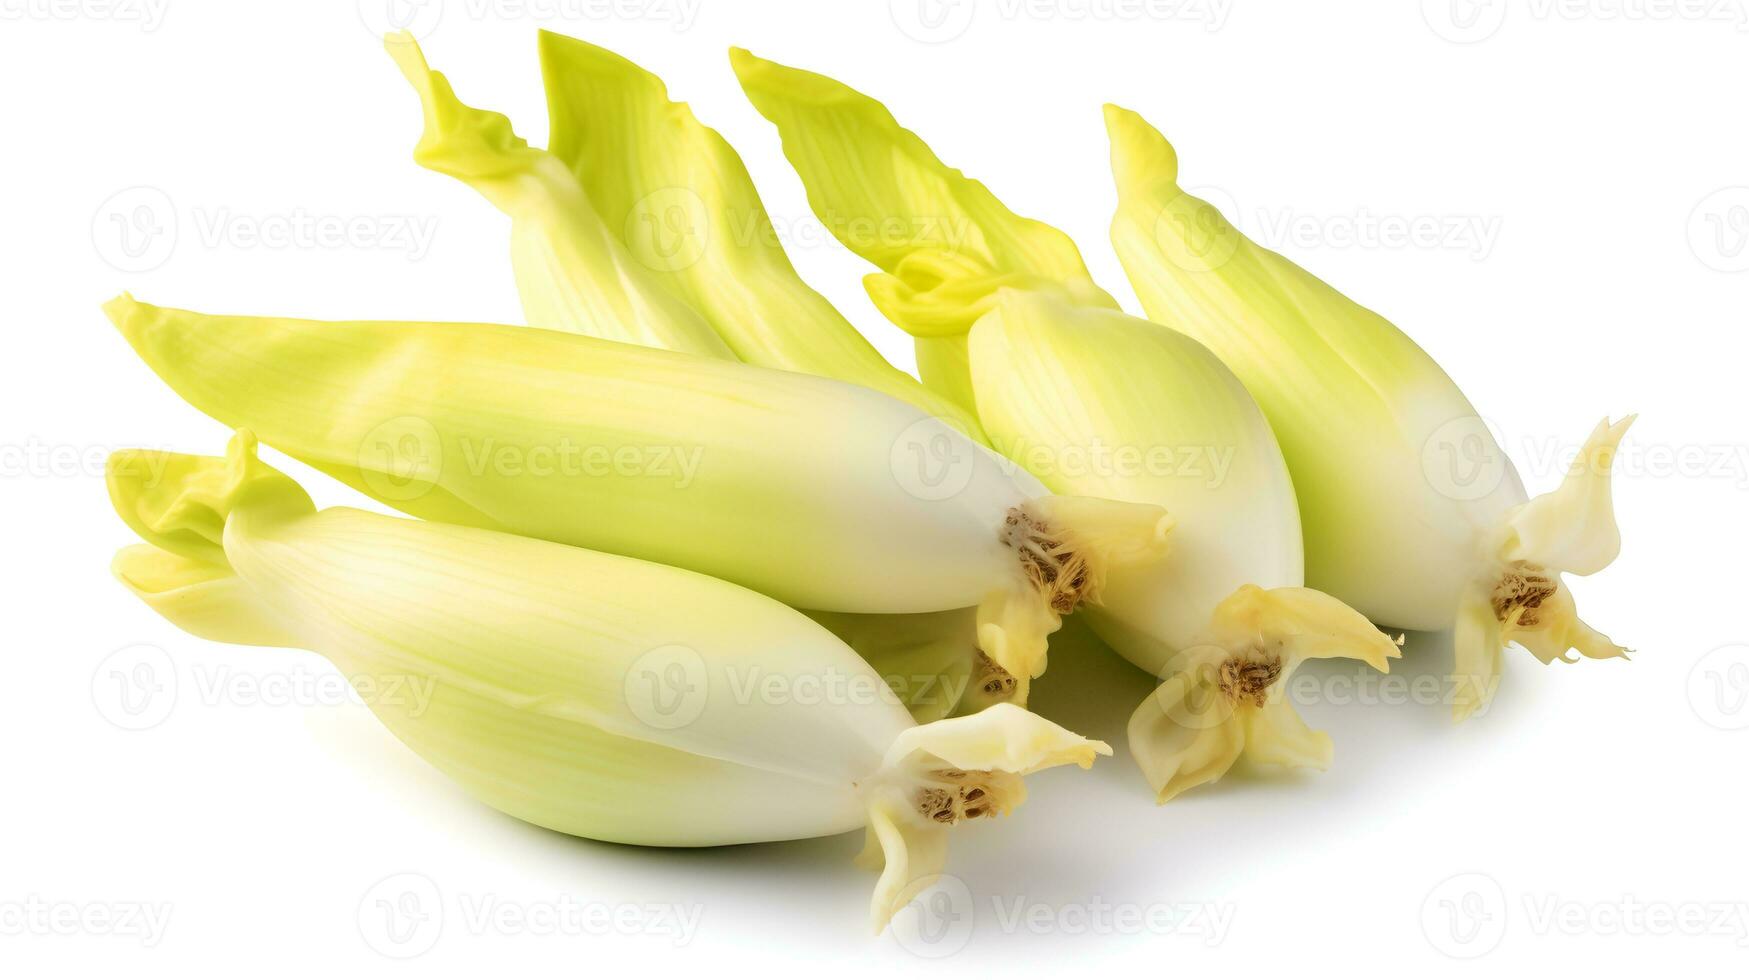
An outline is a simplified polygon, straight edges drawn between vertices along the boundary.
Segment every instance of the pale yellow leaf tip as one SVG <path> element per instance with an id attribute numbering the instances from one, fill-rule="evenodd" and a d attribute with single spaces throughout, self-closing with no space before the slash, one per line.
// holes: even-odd
<path id="1" fill-rule="evenodd" d="M 543 28 L 538 31 L 537 38 L 537 47 L 543 55 L 549 52 L 557 53 L 564 48 L 599 50 L 596 46 L 577 38 Z"/>
<path id="2" fill-rule="evenodd" d="M 423 103 L 429 105 L 432 100 L 432 79 L 433 73 L 416 40 L 411 34 L 404 32 L 394 32 L 384 36 L 384 49 L 394 61 L 405 77 L 419 93 Z"/>
<path id="3" fill-rule="evenodd" d="M 390 32 L 383 37 L 383 50 L 389 54 L 406 78 L 419 91 L 422 101 L 430 99 L 431 70 L 415 37 L 408 32 Z"/>
<path id="4" fill-rule="evenodd" d="M 102 304 L 101 309 L 115 327 L 126 335 L 128 331 L 128 325 L 139 305 L 131 293 L 124 291 Z"/>
<path id="5" fill-rule="evenodd" d="M 550 68 L 562 65 L 565 69 L 584 69 L 598 75 L 628 76 L 655 86 L 665 92 L 665 86 L 659 77 L 632 61 L 611 50 L 574 37 L 544 29 L 539 32 L 538 47 L 543 66 Z"/>
<path id="6" fill-rule="evenodd" d="M 137 349 L 158 317 L 159 308 L 138 301 L 128 292 L 123 292 L 103 304 L 101 308 L 112 324 L 129 344 Z"/>
<path id="7" fill-rule="evenodd" d="M 406 32 L 394 32 L 384 36 L 384 49 L 391 57 L 420 100 L 423 123 L 420 139 L 415 149 L 415 160 L 424 164 L 424 157 L 432 151 L 441 140 L 442 123 L 440 115 L 444 101 L 454 102 L 453 94 L 441 80 L 442 76 L 431 70 L 415 38 Z"/>
<path id="8" fill-rule="evenodd" d="M 1167 139 L 1139 114 L 1108 102 L 1103 108 L 1110 146 L 1111 166 L 1120 191 L 1130 187 L 1159 183 L 1175 184 L 1178 176 L 1178 159 L 1175 150 Z"/>
<path id="9" fill-rule="evenodd" d="M 760 58 L 747 49 L 737 46 L 731 46 L 728 51 L 731 66 L 744 87 L 750 84 L 763 71 L 777 66 Z"/>
<path id="10" fill-rule="evenodd" d="M 785 101 L 823 103 L 852 99 L 867 99 L 849 87 L 827 76 L 764 59 L 741 47 L 730 47 L 729 54 L 731 65 L 745 92 L 751 97 L 756 93 L 780 93 Z"/>

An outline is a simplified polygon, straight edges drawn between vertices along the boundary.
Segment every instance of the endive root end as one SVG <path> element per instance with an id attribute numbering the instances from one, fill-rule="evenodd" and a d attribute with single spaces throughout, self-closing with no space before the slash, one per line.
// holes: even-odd
<path id="1" fill-rule="evenodd" d="M 1163 555 L 1174 522 L 1162 507 L 1089 497 L 1051 496 L 1036 498 L 1009 511 L 1000 537 L 1003 543 L 1014 550 L 1025 578 L 1044 596 L 1051 611 L 1066 616 L 1084 602 L 1095 602 L 1111 565 L 1155 560 Z"/>
<path id="2" fill-rule="evenodd" d="M 1460 605 L 1453 636 L 1454 650 L 1453 686 L 1457 693 L 1453 707 L 1454 720 L 1461 721 L 1484 712 L 1499 687 L 1504 649 L 1508 643 L 1517 643 L 1544 664 L 1591 659 L 1625 658 L 1630 652 L 1579 619 L 1573 597 L 1556 572 L 1523 562 L 1508 563 L 1492 587 L 1474 587 Z"/>
<path id="3" fill-rule="evenodd" d="M 983 652 L 976 653 L 967 692 L 986 706 L 997 703 L 1012 702 L 1017 696 L 1024 697 L 1025 690 L 1016 677 Z"/>
<path id="4" fill-rule="evenodd" d="M 881 771 L 871 782 L 866 845 L 857 863 L 882 870 L 870 907 L 875 931 L 883 929 L 895 913 L 938 878 L 945 864 L 947 829 L 963 821 L 1005 814 L 1025 800 L 1024 775 L 1071 762 L 1087 769 L 1097 756 L 1112 753 L 1103 742 L 1086 739 L 1012 704 L 998 704 L 974 715 L 940 721 L 906 730 L 889 748 Z"/>
<path id="5" fill-rule="evenodd" d="M 1228 653 L 1219 647 L 1194 647 L 1181 652 L 1159 686 L 1133 712 L 1126 729 L 1130 751 L 1156 795 L 1156 802 L 1162 805 L 1185 791 L 1220 779 L 1239 757 L 1244 747 L 1244 730 L 1237 718 L 1236 703 L 1219 691 L 1215 679 Z"/>
<path id="6" fill-rule="evenodd" d="M 1207 642 L 1183 650 L 1166 665 L 1160 686 L 1133 712 L 1128 729 L 1131 752 L 1162 804 L 1192 788 L 1219 780 L 1242 756 L 1254 764 L 1292 768 L 1328 769 L 1334 748 L 1327 734 L 1309 728 L 1287 697 L 1287 682 L 1304 660 L 1340 657 L 1359 660 L 1386 672 L 1403 639 L 1387 636 L 1352 608 L 1317 590 L 1294 587 L 1267 589 L 1244 585 L 1217 606 L 1205 634 Z"/>
<path id="7" fill-rule="evenodd" d="M 1061 626 L 1061 619 L 1084 602 L 1095 602 L 1111 566 L 1153 560 L 1163 555 L 1173 520 L 1162 507 L 1087 497 L 1051 496 L 1036 498 L 1008 511 L 998 539 L 1014 554 L 1020 582 L 989 595 L 978 609 L 978 638 L 981 651 L 1016 680 L 1015 702 L 1025 704 L 1028 681 L 1045 671 L 1048 636 Z"/>
<path id="8" fill-rule="evenodd" d="M 1508 516 L 1496 540 L 1490 574 L 1474 585 L 1461 600 L 1454 631 L 1454 719 L 1460 721 L 1484 711 L 1499 685 L 1502 653 L 1506 643 L 1517 643 L 1543 663 L 1625 657 L 1629 651 L 1579 620 L 1574 599 L 1562 580 L 1562 573 L 1590 575 L 1608 566 L 1620 551 L 1620 537 L 1613 511 L 1611 481 L 1614 456 L 1635 415 L 1612 423 L 1606 417 L 1594 428 L 1560 486 L 1517 507 Z"/>

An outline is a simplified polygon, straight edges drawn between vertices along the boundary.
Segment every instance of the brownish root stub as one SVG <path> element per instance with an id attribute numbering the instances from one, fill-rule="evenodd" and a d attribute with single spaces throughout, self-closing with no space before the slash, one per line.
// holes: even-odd
<path id="1" fill-rule="evenodd" d="M 1505 625 L 1515 625 L 1520 628 L 1534 628 L 1539 624 L 1541 605 L 1556 594 L 1557 585 L 1541 566 L 1522 561 L 1515 561 L 1509 565 L 1497 585 L 1491 597 L 1493 611 L 1498 621 Z"/>
<path id="2" fill-rule="evenodd" d="M 1220 689 L 1232 704 L 1236 705 L 1248 701 L 1258 707 L 1264 707 L 1268 689 L 1280 676 L 1284 663 L 1279 655 L 1259 653 L 1232 657 L 1220 663 L 1217 682 Z"/>
<path id="3" fill-rule="evenodd" d="M 915 791 L 913 801 L 918 813 L 931 822 L 948 825 L 982 817 L 997 815 L 1008 808 L 1003 802 L 1019 781 L 1015 775 L 988 770 L 937 769 L 926 773 L 924 784 Z"/>
<path id="4" fill-rule="evenodd" d="M 1005 699 L 1012 697 L 1017 687 L 1016 677 L 996 663 L 987 655 L 980 651 L 977 655 L 976 663 L 973 670 L 973 685 L 985 695 L 992 698 Z"/>
<path id="5" fill-rule="evenodd" d="M 1043 521 L 1017 507 L 1009 510 L 1000 533 L 1002 543 L 1014 550 L 1026 577 L 1045 597 L 1052 611 L 1060 615 L 1071 614 L 1081 602 L 1093 600 L 1094 580 L 1088 558 L 1069 545 Z"/>

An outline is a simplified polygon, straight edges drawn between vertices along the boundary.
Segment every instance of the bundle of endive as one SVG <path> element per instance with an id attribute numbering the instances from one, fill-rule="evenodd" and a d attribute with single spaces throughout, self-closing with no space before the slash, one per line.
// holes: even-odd
<path id="1" fill-rule="evenodd" d="M 1400 641 L 1379 628 L 1454 629 L 1459 717 L 1487 703 L 1509 640 L 1547 660 L 1623 653 L 1578 620 L 1560 574 L 1600 571 L 1617 553 L 1608 470 L 1627 423 L 1601 424 L 1559 489 L 1529 499 L 1513 471 L 1477 495 L 1445 493 L 1422 472 L 1427 439 L 1476 413 L 1436 364 L 1394 327 L 1279 256 L 1255 246 L 1178 188 L 1172 147 L 1131 113 L 1108 107 L 1121 204 L 1112 237 L 1150 319 L 1131 317 L 1091 277 L 1066 234 L 1008 210 L 985 187 L 943 164 L 877 102 L 831 79 L 733 52 L 733 66 L 836 236 L 879 268 L 866 285 L 880 311 L 915 338 L 921 381 L 891 365 L 789 263 L 739 156 L 642 68 L 583 42 L 543 32 L 539 48 L 551 115 L 551 149 L 529 147 L 501 115 L 465 105 L 405 35 L 386 44 L 423 108 L 417 162 L 468 183 L 511 218 L 511 258 L 528 325 L 316 321 L 193 313 L 117 298 L 105 310 L 145 363 L 190 404 L 235 430 L 224 457 L 130 450 L 110 460 L 114 509 L 143 541 L 117 555 L 115 573 L 150 606 L 191 634 L 228 643 L 307 647 L 357 679 L 417 678 L 435 692 L 423 711 L 377 699 L 370 706 L 396 736 L 487 804 L 531 823 L 594 839 L 685 847 L 867 831 L 877 929 L 943 869 L 948 826 L 1013 809 L 1029 772 L 1110 752 L 1024 709 L 1055 628 L 1078 609 L 1110 647 L 1160 680 L 1129 720 L 1129 747 L 1161 801 L 1219 778 L 1237 762 L 1327 768 L 1332 743 L 1302 721 L 1285 694 L 1292 671 L 1308 658 L 1347 657 L 1386 671 Z M 258 440 L 415 519 L 317 506 L 299 485 L 258 458 Z M 860 234 L 890 223 L 960 230 L 960 239 Z M 840 693 L 826 698 L 772 697 L 758 675 Z M 1183 234 L 1186 214 L 1221 232 L 1216 257 Z M 1103 449 L 1139 462 L 1114 468 L 1068 465 Z"/>

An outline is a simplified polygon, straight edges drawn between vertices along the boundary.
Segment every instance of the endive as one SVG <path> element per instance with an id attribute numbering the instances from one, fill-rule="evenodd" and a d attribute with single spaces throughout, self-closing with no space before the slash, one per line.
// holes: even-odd
<path id="1" fill-rule="evenodd" d="M 412 681 L 430 698 L 367 697 L 372 710 L 398 738 L 480 800 L 514 817 L 564 833 L 634 844 L 696 846 L 820 836 L 868 827 L 867 861 L 883 869 L 870 909 L 877 929 L 943 868 L 948 826 L 1006 812 L 1023 800 L 1025 773 L 1070 762 L 1085 766 L 1108 749 L 1008 704 L 975 715 L 917 727 L 871 669 L 827 631 L 770 598 L 696 573 L 512 535 L 336 508 L 318 512 L 299 485 L 257 459 L 253 437 L 239 431 L 225 458 L 132 451 L 112 456 L 107 477 L 115 510 L 146 541 L 118 553 L 113 570 L 126 585 L 166 618 L 197 635 L 226 642 L 311 648 L 330 660 L 363 690 L 387 691 Z M 799 696 L 828 682 L 847 697 Z"/>
<path id="2" fill-rule="evenodd" d="M 737 358 L 747 363 L 847 380 L 910 402 L 981 441 L 982 436 L 972 415 L 891 365 L 791 266 L 741 159 L 719 134 L 698 122 L 686 105 L 669 101 L 662 80 L 611 52 L 543 30 L 539 48 L 551 119 L 551 152 L 530 148 L 512 132 L 507 118 L 459 102 L 444 75 L 431 70 L 409 34 L 390 35 L 384 43 L 422 99 L 426 125 L 414 158 L 425 167 L 465 180 L 514 218 L 513 264 L 530 324 L 688 352 Z M 700 324 L 720 337 L 722 344 L 697 342 Z"/>
<path id="3" fill-rule="evenodd" d="M 1463 718 L 1488 702 L 1497 685 L 1503 646 L 1516 641 L 1545 664 L 1575 651 L 1589 658 L 1619 657 L 1626 651 L 1579 620 L 1561 574 L 1590 575 L 1607 566 L 1620 550 L 1609 485 L 1613 456 L 1632 418 L 1597 425 L 1559 488 L 1533 499 L 1469 401 L 1436 363 L 1396 327 L 1284 258 L 1249 241 L 1213 207 L 1178 188 L 1176 153 L 1164 137 L 1134 113 L 1109 105 L 1106 115 L 1120 204 L 1112 225 L 1112 241 L 1148 315 L 1207 344 L 1238 374 L 1261 405 L 1279 438 L 1297 489 L 1306 526 L 1307 579 L 1382 623 L 1409 629 L 1455 629 L 1456 717 Z"/>
<path id="4" fill-rule="evenodd" d="M 943 422 L 897 399 L 842 382 L 544 330 L 483 324 L 336 322 L 203 315 L 141 304 L 124 295 L 105 310 L 148 365 L 193 406 L 229 425 L 250 428 L 268 443 L 405 512 L 436 520 L 499 529 L 683 567 L 738 583 L 800 608 L 872 613 L 915 613 L 978 606 L 982 649 L 1022 684 L 1044 669 L 1045 638 L 1079 602 L 1096 597 L 1111 564 L 1154 560 L 1171 522 L 1160 507 L 1051 494 Z"/>
<path id="5" fill-rule="evenodd" d="M 1073 242 L 1057 228 L 1013 214 L 980 183 L 943 164 L 920 138 L 900 126 L 883 105 L 825 76 L 764 61 L 742 49 L 732 49 L 730 60 L 753 106 L 778 127 L 786 156 L 804 181 L 812 208 L 841 243 L 883 270 L 863 280 L 871 299 L 888 318 L 914 335 L 919 370 L 925 383 L 975 411 L 965 354 L 963 335 L 1003 286 L 1060 290 L 1079 302 L 1116 308 L 1116 303 L 1092 281 Z M 903 233 L 872 234 L 867 230 L 896 228 Z"/>
<path id="6" fill-rule="evenodd" d="M 1090 623 L 1110 646 L 1163 682 L 1133 713 L 1128 730 L 1131 751 L 1162 800 L 1223 775 L 1240 757 L 1273 765 L 1327 768 L 1333 755 L 1330 739 L 1306 726 L 1287 697 L 1289 679 L 1301 661 L 1346 656 L 1385 672 L 1398 647 L 1356 611 L 1304 585 L 1300 524 L 1292 483 L 1267 423 L 1238 380 L 1206 348 L 1163 327 L 1113 311 L 1072 305 L 1053 295 L 1005 290 L 968 333 L 969 362 L 979 411 L 996 445 L 1055 489 L 1168 506 L 1178 521 L 1171 552 L 1163 561 L 1119 570 L 1108 579 L 1100 607 L 1085 610 Z"/>
<path id="7" fill-rule="evenodd" d="M 903 221 L 916 220 L 940 207 L 941 195 L 976 200 L 972 241 L 1055 242 L 1055 270 L 1016 251 L 988 250 L 966 263 L 933 245 L 882 257 L 882 265 L 903 270 L 915 254 L 927 257 L 933 317 L 918 318 L 909 307 L 890 310 L 903 328 L 960 343 L 967 356 L 967 385 L 992 444 L 1055 490 L 1164 505 L 1177 519 L 1173 551 L 1166 561 L 1120 569 L 1111 576 L 1091 623 L 1116 650 L 1165 681 L 1130 720 L 1131 749 L 1163 800 L 1223 774 L 1240 756 L 1286 765 L 1328 766 L 1329 739 L 1307 729 L 1285 698 L 1287 678 L 1306 657 L 1352 656 L 1384 671 L 1397 646 L 1351 608 L 1304 587 L 1301 533 L 1292 482 L 1267 422 L 1238 379 L 1209 351 L 1189 338 L 1118 312 L 1088 279 L 1066 235 L 1004 209 L 983 187 L 944 166 L 876 101 L 828 79 L 740 55 L 736 64 L 752 99 L 776 123 L 820 213 L 852 213 L 876 205 Z M 891 159 L 909 161 L 902 171 L 867 164 Z"/>

